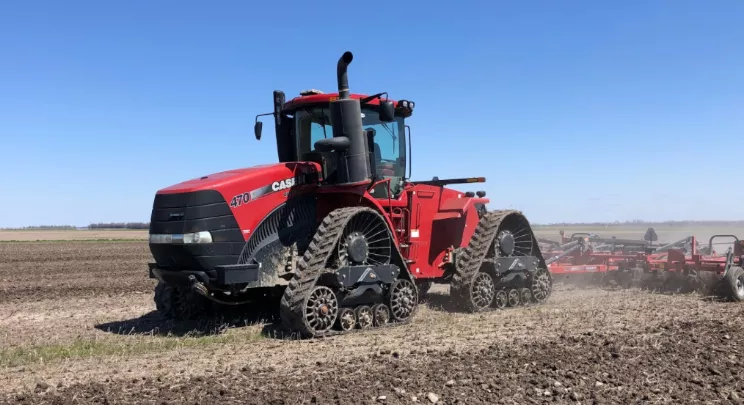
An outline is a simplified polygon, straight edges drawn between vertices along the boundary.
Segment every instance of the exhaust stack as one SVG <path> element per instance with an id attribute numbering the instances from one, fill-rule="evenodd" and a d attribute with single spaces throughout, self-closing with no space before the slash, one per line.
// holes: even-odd
<path id="1" fill-rule="evenodd" d="M 337 66 L 337 85 L 338 89 L 339 99 L 349 99 L 349 87 L 348 82 L 347 69 L 348 65 L 352 62 L 353 58 L 353 54 L 347 50 L 341 57 L 338 61 Z"/>

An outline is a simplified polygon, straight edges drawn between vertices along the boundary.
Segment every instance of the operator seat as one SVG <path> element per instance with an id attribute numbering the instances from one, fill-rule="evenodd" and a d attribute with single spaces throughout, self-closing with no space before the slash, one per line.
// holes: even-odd
<path id="1" fill-rule="evenodd" d="M 379 184 L 372 189 L 372 195 L 376 198 L 388 199 L 388 185 L 391 189 L 391 191 L 394 190 L 397 185 L 397 180 L 394 176 L 389 183 L 383 183 Z M 373 147 L 374 160 L 376 169 L 376 178 L 380 180 L 386 177 L 383 173 L 382 166 L 381 167 L 382 162 L 381 149 L 378 143 L 374 142 Z M 392 194 L 391 198 L 396 198 L 396 196 Z"/>
<path id="2" fill-rule="evenodd" d="M 378 143 L 375 142 L 374 145 L 374 152 L 373 150 L 375 162 L 378 174 L 380 173 L 380 164 L 382 161 L 381 153 L 381 149 Z"/>

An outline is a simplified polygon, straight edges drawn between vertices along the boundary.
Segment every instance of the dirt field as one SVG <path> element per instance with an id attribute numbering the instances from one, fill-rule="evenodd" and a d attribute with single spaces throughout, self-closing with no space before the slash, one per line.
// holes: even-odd
<path id="1" fill-rule="evenodd" d="M 149 252 L 144 242 L 26 243 L 0 243 L 0 403 L 122 403 L 375 404 L 614 403 L 740 403 L 744 395 L 742 360 L 744 353 L 744 305 L 708 302 L 696 296 L 656 295 L 638 291 L 557 290 L 546 305 L 473 315 L 444 311 L 448 297 L 446 288 L 439 288 L 410 325 L 314 341 L 291 341 L 275 339 L 272 313 L 211 324 L 170 324 L 153 313 L 152 290 L 154 283 L 146 277 Z"/>
<path id="2" fill-rule="evenodd" d="M 146 240 L 148 236 L 148 230 L 37 230 L 0 230 L 0 241 L 92 241 L 115 240 Z"/>

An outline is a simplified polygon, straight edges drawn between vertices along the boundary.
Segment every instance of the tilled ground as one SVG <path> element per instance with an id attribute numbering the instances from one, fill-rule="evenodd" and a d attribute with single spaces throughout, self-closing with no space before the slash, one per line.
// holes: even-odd
<path id="1" fill-rule="evenodd" d="M 466 403 L 739 403 L 744 396 L 742 377 L 743 305 L 702 301 L 701 297 L 656 295 L 637 291 L 608 292 L 599 290 L 557 291 L 546 305 L 472 315 L 446 312 L 447 289 L 438 289 L 410 325 L 313 341 L 280 340 L 271 337 L 272 319 L 234 319 L 219 325 L 173 325 L 154 315 L 151 294 L 154 283 L 146 277 L 147 246 L 141 243 L 76 243 L 0 244 L 0 279 L 4 281 L 0 309 L 0 403 L 247 403 L 251 404 Z"/>

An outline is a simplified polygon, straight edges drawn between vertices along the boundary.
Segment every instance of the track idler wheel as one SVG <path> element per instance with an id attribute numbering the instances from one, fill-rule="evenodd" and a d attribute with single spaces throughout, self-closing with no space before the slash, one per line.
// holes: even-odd
<path id="1" fill-rule="evenodd" d="M 390 288 L 389 299 L 389 304 L 391 311 L 391 318 L 398 322 L 402 322 L 411 318 L 415 313 L 418 306 L 418 295 L 415 287 L 413 283 L 406 279 L 397 279 Z"/>
<path id="2" fill-rule="evenodd" d="M 315 334 L 326 332 L 335 324 L 339 311 L 339 305 L 335 292 L 328 287 L 320 285 L 314 287 L 309 295 L 303 302 L 304 312 L 303 323 L 308 332 Z"/>
<path id="3" fill-rule="evenodd" d="M 726 274 L 725 281 L 727 288 L 723 291 L 727 291 L 727 298 L 733 301 L 738 301 L 736 302 L 744 301 L 744 270 L 740 267 L 731 267 Z"/>
<path id="4" fill-rule="evenodd" d="M 552 278 L 549 272 L 545 269 L 539 269 L 533 278 L 530 290 L 531 294 L 531 299 L 538 303 L 542 303 L 546 301 L 551 294 L 552 290 Z"/>
<path id="5" fill-rule="evenodd" d="M 494 300 L 493 301 L 493 305 L 495 308 L 502 309 L 508 306 L 508 299 L 506 291 L 502 289 L 503 290 L 498 290 L 495 294 Z"/>
<path id="6" fill-rule="evenodd" d="M 337 321 L 337 326 L 339 330 L 344 331 L 348 331 L 354 329 L 357 323 L 355 313 L 353 309 L 346 307 L 340 310 L 338 314 Z"/>
<path id="7" fill-rule="evenodd" d="M 496 291 L 495 288 L 495 284 L 493 278 L 490 274 L 483 272 L 479 272 L 474 278 L 471 287 L 470 295 L 471 307 L 474 312 L 482 311 L 490 306 L 493 302 Z"/>
<path id="8" fill-rule="evenodd" d="M 373 323 L 375 327 L 378 327 L 384 325 L 389 322 L 390 318 L 390 309 L 384 304 L 380 303 L 375 305 L 372 309 L 373 313 Z"/>

